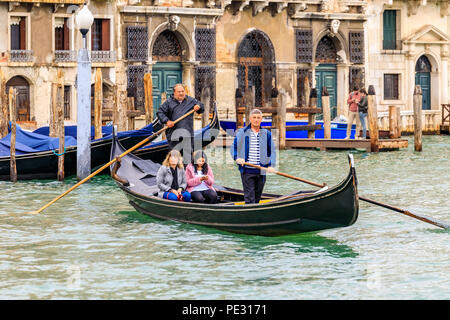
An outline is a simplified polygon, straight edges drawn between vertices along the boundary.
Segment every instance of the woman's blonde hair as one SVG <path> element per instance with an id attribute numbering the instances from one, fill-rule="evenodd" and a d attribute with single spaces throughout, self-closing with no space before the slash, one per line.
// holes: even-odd
<path id="1" fill-rule="evenodd" d="M 170 167 L 169 159 L 173 156 L 178 158 L 178 162 L 177 166 L 180 168 L 184 168 L 183 161 L 183 159 L 179 151 L 177 150 L 173 150 L 169 151 L 164 160 L 162 164 L 163 165 L 169 167 Z"/>

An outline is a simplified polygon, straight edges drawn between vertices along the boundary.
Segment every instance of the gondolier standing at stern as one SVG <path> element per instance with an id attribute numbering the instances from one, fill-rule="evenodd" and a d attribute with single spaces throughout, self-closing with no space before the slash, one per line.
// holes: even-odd
<path id="1" fill-rule="evenodd" d="M 253 109 L 250 113 L 249 119 L 250 124 L 239 130 L 236 134 L 231 150 L 231 154 L 233 158 L 239 166 L 244 193 L 244 199 L 246 204 L 259 203 L 263 190 L 266 179 L 265 170 L 256 169 L 252 167 L 243 165 L 246 162 L 264 167 L 268 167 L 268 172 L 275 173 L 276 153 L 274 142 L 272 138 L 271 132 L 260 127 L 262 120 L 262 112 L 257 109 Z"/>
<path id="2" fill-rule="evenodd" d="M 198 113 L 204 113 L 204 106 L 201 102 L 194 98 L 186 95 L 184 87 L 182 84 L 176 84 L 173 88 L 173 95 L 168 98 L 159 108 L 157 112 L 157 116 L 161 122 L 167 126 L 166 134 L 170 151 L 171 150 L 175 149 L 179 151 L 183 154 L 183 161 L 185 165 L 191 162 L 192 154 L 197 143 L 194 143 L 193 116 L 192 114 L 174 125 L 174 121 L 193 109 Z M 202 143 L 198 143 L 200 148 Z"/>

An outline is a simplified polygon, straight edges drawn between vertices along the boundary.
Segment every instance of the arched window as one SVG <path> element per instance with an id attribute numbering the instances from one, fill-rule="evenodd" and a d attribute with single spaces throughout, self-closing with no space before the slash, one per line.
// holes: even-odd
<path id="1" fill-rule="evenodd" d="M 273 46 L 269 38 L 262 31 L 254 30 L 246 35 L 238 47 L 238 86 L 243 92 L 247 88 L 255 87 L 255 107 L 263 107 L 268 99 L 270 99 L 270 95 L 272 87 L 272 79 L 276 83 L 275 56 Z"/>
<path id="2" fill-rule="evenodd" d="M 154 61 L 169 61 L 178 62 L 182 61 L 182 51 L 181 46 L 176 36 L 173 32 L 169 30 L 165 30 L 158 36 L 154 43 L 153 48 L 152 57 Z"/>
<path id="3" fill-rule="evenodd" d="M 336 63 L 337 61 L 337 57 L 336 48 L 334 44 L 332 39 L 328 36 L 324 36 L 319 42 L 316 49 L 315 60 L 316 62 L 323 63 Z"/>
<path id="4" fill-rule="evenodd" d="M 417 60 L 415 68 L 416 73 L 417 72 L 431 72 L 431 63 L 430 63 L 428 58 L 424 55 L 423 55 Z"/>

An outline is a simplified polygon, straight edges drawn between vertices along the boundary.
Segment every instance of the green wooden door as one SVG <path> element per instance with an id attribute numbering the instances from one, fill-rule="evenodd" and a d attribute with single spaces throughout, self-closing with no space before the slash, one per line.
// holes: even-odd
<path id="1" fill-rule="evenodd" d="M 317 105 L 320 109 L 322 107 L 321 94 L 323 86 L 326 87 L 330 97 L 330 101 L 331 119 L 335 118 L 337 114 L 337 78 L 336 65 L 332 64 L 320 64 L 315 70 L 315 75 L 316 87 L 318 95 L 318 100 Z"/>
<path id="2" fill-rule="evenodd" d="M 173 86 L 178 83 L 182 83 L 182 70 L 181 63 L 163 62 L 165 63 L 156 63 L 152 68 L 152 82 L 153 88 L 152 92 L 153 96 L 154 115 L 161 104 L 161 94 L 165 91 L 168 98 L 173 92 Z"/>
<path id="3" fill-rule="evenodd" d="M 422 109 L 427 110 L 431 109 L 431 105 L 430 98 L 431 98 L 430 93 L 430 73 L 428 72 L 416 72 L 415 83 L 416 85 L 420 85 L 422 90 Z"/>

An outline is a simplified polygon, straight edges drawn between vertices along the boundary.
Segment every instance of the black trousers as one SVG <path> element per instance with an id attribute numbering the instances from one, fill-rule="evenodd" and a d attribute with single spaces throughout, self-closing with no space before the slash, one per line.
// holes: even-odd
<path id="1" fill-rule="evenodd" d="M 193 202 L 201 203 L 205 203 L 212 204 L 217 203 L 217 194 L 214 190 L 210 189 L 206 190 L 200 191 L 192 191 L 191 194 L 191 198 Z"/>
<path id="2" fill-rule="evenodd" d="M 241 173 L 241 178 L 243 186 L 244 194 L 244 199 L 246 204 L 259 203 L 262 194 L 266 179 L 265 175 L 254 173 L 249 173 L 243 172 L 245 173 Z"/>

